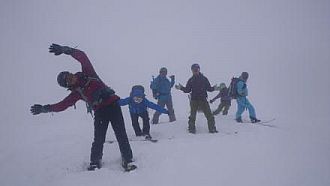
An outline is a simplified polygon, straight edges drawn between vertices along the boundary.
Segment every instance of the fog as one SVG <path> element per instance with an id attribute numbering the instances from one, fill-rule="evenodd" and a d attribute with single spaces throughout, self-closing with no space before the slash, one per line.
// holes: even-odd
<path id="1" fill-rule="evenodd" d="M 308 125 L 312 124 L 314 117 L 329 121 L 330 89 L 329 76 L 330 64 L 330 1 L 324 0 L 268 0 L 264 1 L 260 0 L 169 0 L 165 1 L 153 0 L 126 1 L 120 0 L 102 0 L 98 1 L 78 0 L 65 1 L 35 0 L 1 0 L 0 12 L 1 38 L 0 46 L 1 66 L 0 75 L 2 88 L 0 94 L 2 105 L 0 110 L 1 122 L 0 141 L 8 141 L 9 136 L 19 139 L 26 125 L 32 125 L 38 120 L 50 123 L 49 116 L 33 117 L 29 111 L 31 105 L 37 103 L 44 104 L 55 103 L 63 99 L 69 93 L 57 85 L 56 76 L 61 71 L 68 70 L 74 72 L 80 71 L 80 64 L 67 55 L 55 56 L 48 52 L 48 46 L 53 43 L 75 47 L 86 52 L 93 64 L 95 69 L 104 82 L 113 88 L 120 97 L 128 96 L 132 85 L 139 84 L 145 86 L 148 97 L 152 97 L 149 88 L 152 75 L 156 76 L 161 67 L 167 67 L 169 75 L 176 75 L 176 83 L 185 84 L 191 75 L 190 66 L 194 63 L 200 63 L 202 73 L 208 77 L 212 85 L 224 82 L 228 85 L 232 76 L 239 76 L 242 71 L 247 71 L 251 75 L 248 81 L 249 91 L 249 98 L 256 108 L 257 114 L 260 118 L 275 118 L 283 120 L 289 119 L 303 121 Z M 178 111 L 177 118 L 187 118 L 189 109 L 187 95 L 173 89 L 174 108 Z M 80 121 L 86 111 L 84 105 L 81 101 L 75 110 L 70 108 L 68 112 L 54 115 Z M 210 93 L 208 97 L 213 97 L 217 93 Z M 230 112 L 235 113 L 235 104 Z"/>

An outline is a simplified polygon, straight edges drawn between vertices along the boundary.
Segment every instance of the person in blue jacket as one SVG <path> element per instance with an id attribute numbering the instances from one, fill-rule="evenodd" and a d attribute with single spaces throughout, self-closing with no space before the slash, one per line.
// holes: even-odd
<path id="1" fill-rule="evenodd" d="M 246 83 L 249 76 L 250 75 L 246 72 L 242 72 L 241 76 L 238 78 L 241 79 L 237 82 L 236 87 L 238 96 L 237 97 L 237 104 L 236 121 L 241 123 L 242 121 L 242 120 L 241 116 L 245 109 L 246 109 L 249 111 L 249 115 L 252 123 L 260 122 L 260 120 L 256 118 L 256 114 L 255 109 L 248 99 L 247 98 L 248 94 L 248 90 L 247 85 Z"/>
<path id="2" fill-rule="evenodd" d="M 169 76 L 171 80 L 170 80 L 166 77 L 167 75 L 167 68 L 163 67 L 159 70 L 159 75 L 151 82 L 150 89 L 151 87 L 153 93 L 153 97 L 158 100 L 157 104 L 163 108 L 166 106 L 169 112 L 169 121 L 172 122 L 176 120 L 175 114 L 174 112 L 172 99 L 171 92 L 171 88 L 174 86 L 175 82 L 175 76 L 173 75 Z M 160 112 L 156 111 L 153 116 L 152 121 L 153 124 L 158 124 L 159 120 Z"/>
<path id="3" fill-rule="evenodd" d="M 136 85 L 132 87 L 132 92 L 131 90 L 130 96 L 124 99 L 120 99 L 118 102 L 120 106 L 122 106 L 129 105 L 129 109 L 132 122 L 132 125 L 136 136 L 145 136 L 146 139 L 151 139 L 150 130 L 149 116 L 147 108 L 150 108 L 162 113 L 166 114 L 170 113 L 164 108 L 163 108 L 156 104 L 148 100 L 145 96 L 144 91 L 144 87 L 140 85 Z M 141 129 L 138 121 L 139 117 L 141 117 L 143 121 L 143 127 L 141 131 Z"/>

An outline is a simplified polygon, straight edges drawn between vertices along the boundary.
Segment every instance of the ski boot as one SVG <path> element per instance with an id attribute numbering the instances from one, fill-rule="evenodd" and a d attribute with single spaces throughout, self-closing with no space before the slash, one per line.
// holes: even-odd
<path id="1" fill-rule="evenodd" d="M 257 123 L 261 121 L 261 120 L 258 119 L 253 117 L 250 117 L 251 121 L 251 123 Z"/>
<path id="2" fill-rule="evenodd" d="M 176 118 L 174 114 L 174 110 L 172 114 L 172 115 L 169 116 L 169 122 L 173 122 L 176 121 Z"/>
<path id="3" fill-rule="evenodd" d="M 86 169 L 89 171 L 94 171 L 96 169 L 100 169 L 102 167 L 101 162 L 102 161 L 97 161 L 99 162 L 91 162 L 88 168 Z"/>
<path id="4" fill-rule="evenodd" d="M 133 161 L 128 162 L 124 160 L 122 160 L 122 167 L 123 167 L 125 172 L 128 172 L 133 170 L 137 168 L 138 167 L 131 162 Z"/>
<path id="5" fill-rule="evenodd" d="M 188 128 L 188 132 L 192 134 L 196 134 L 196 129 L 194 128 Z"/>
<path id="6" fill-rule="evenodd" d="M 150 134 L 146 134 L 145 137 L 146 140 L 151 140 L 152 138 Z"/>
<path id="7" fill-rule="evenodd" d="M 209 132 L 210 133 L 217 133 L 219 132 L 215 129 L 217 128 L 212 128 L 214 129 L 210 129 Z"/>
<path id="8" fill-rule="evenodd" d="M 153 118 L 151 123 L 154 124 L 158 124 L 159 123 L 159 119 L 157 119 Z"/>
<path id="9" fill-rule="evenodd" d="M 237 121 L 235 122 L 242 123 L 243 122 L 241 118 L 242 117 L 239 117 L 235 119 Z"/>
<path id="10" fill-rule="evenodd" d="M 136 137 L 144 136 L 143 135 L 143 133 L 139 132 L 141 133 L 136 133 Z"/>

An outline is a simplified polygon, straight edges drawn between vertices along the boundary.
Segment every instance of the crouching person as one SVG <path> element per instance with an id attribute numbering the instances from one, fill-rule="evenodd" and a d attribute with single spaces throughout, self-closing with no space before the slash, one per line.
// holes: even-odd
<path id="1" fill-rule="evenodd" d="M 121 99 L 117 102 L 122 106 L 129 105 L 129 109 L 132 122 L 132 125 L 136 136 L 144 136 L 147 140 L 152 138 L 150 134 L 150 125 L 149 116 L 147 108 L 150 108 L 155 110 L 161 113 L 168 114 L 169 114 L 168 110 L 150 101 L 146 98 L 145 97 L 144 91 L 144 87 L 140 85 L 137 85 L 133 86 L 131 91 L 130 96 L 124 99 Z M 141 129 L 138 121 L 139 117 L 141 117 L 143 121 L 143 127 L 141 131 Z"/>

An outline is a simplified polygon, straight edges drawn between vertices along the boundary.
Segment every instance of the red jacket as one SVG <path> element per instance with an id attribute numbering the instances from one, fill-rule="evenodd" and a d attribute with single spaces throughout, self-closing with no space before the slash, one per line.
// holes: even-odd
<path id="1" fill-rule="evenodd" d="M 80 87 L 85 98 L 87 98 L 87 102 L 91 103 L 92 101 L 93 103 L 93 93 L 94 93 L 99 90 L 103 89 L 107 87 L 99 78 L 94 69 L 86 54 L 84 52 L 74 48 L 74 52 L 70 55 L 74 58 L 81 63 L 82 68 L 82 72 L 76 72 L 78 73 L 74 74 L 78 76 L 78 86 L 76 87 L 71 88 L 71 93 L 65 98 L 61 101 L 55 104 L 51 104 L 50 107 L 50 111 L 57 112 L 63 111 L 69 107 L 74 105 L 80 99 L 85 101 L 82 96 L 75 88 L 76 88 Z M 92 106 L 93 110 L 95 111 L 98 109 L 111 104 L 118 100 L 120 98 L 116 95 L 114 94 L 108 97 L 99 104 Z M 98 80 L 90 81 L 87 85 L 87 81 L 86 78 L 81 78 L 86 76 L 99 79 Z"/>

